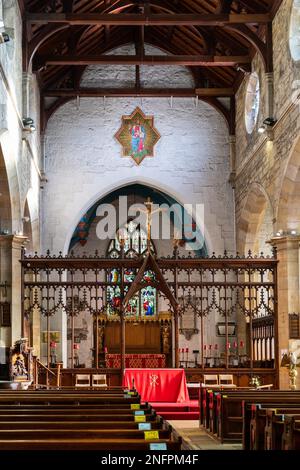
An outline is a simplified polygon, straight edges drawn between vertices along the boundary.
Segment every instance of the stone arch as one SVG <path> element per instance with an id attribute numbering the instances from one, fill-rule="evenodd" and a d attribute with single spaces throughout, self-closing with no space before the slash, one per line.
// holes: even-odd
<path id="1" fill-rule="evenodd" d="M 282 178 L 280 186 L 280 192 L 278 202 L 276 218 L 276 229 L 285 232 L 293 230 L 300 231 L 300 211 L 299 207 L 300 189 L 300 136 L 296 141 L 286 164 L 285 170 L 282 174 Z"/>
<path id="2" fill-rule="evenodd" d="M 22 216 L 23 226 L 23 235 L 27 237 L 26 250 L 31 253 L 32 253 L 33 249 L 33 240 L 32 229 L 30 213 L 28 202 L 27 198 L 24 205 L 23 218 Z"/>
<path id="3" fill-rule="evenodd" d="M 250 249 L 254 254 L 258 254 L 262 251 L 268 255 L 270 251 L 270 246 L 265 243 L 273 236 L 273 229 L 274 213 L 272 204 L 269 195 L 261 184 L 256 182 L 251 184 L 247 194 L 246 199 L 237 226 L 237 249 L 242 253 L 247 253 Z"/>
<path id="4" fill-rule="evenodd" d="M 0 234 L 11 233 L 12 227 L 12 216 L 10 195 L 8 178 L 4 159 L 3 154 L 0 146 L 0 186 L 1 190 L 0 195 Z"/>
<path id="5" fill-rule="evenodd" d="M 0 133 L 0 153 L 2 156 L 4 164 L 7 177 L 7 185 L 9 193 L 9 198 L 11 210 L 11 221 L 9 229 L 11 233 L 18 232 L 21 230 L 21 216 L 20 195 L 17 168 L 16 168 L 14 155 L 9 136 L 8 131 L 2 130 Z"/>
<path id="6" fill-rule="evenodd" d="M 125 179 L 116 186 L 110 185 L 105 188 L 96 194 L 88 201 L 84 205 L 78 213 L 73 218 L 66 237 L 63 252 L 64 256 L 68 253 L 70 244 L 74 230 L 81 218 L 94 204 L 103 199 L 111 193 L 124 187 L 136 184 L 146 186 L 151 189 L 155 189 L 163 193 L 172 198 L 182 206 L 189 203 L 189 200 L 184 200 L 182 196 L 173 189 L 175 188 L 170 188 L 165 185 L 162 187 L 155 181 L 148 178 L 140 177 L 139 179 L 131 178 Z M 205 228 L 205 234 L 203 229 L 202 231 L 208 252 L 211 253 L 212 249 L 212 241 L 209 233 Z M 201 228 L 204 227 L 204 220 L 201 220 Z M 195 208 L 193 208 L 192 216 L 195 217 Z M 190 214 L 189 208 L 186 209 Z"/>
<path id="7" fill-rule="evenodd" d="M 24 236 L 28 237 L 28 242 L 26 245 L 26 250 L 29 252 L 38 251 L 40 242 L 39 232 L 40 228 L 39 223 L 39 214 L 36 197 L 37 197 L 32 188 L 30 188 L 27 193 L 22 212 L 23 232 Z"/>

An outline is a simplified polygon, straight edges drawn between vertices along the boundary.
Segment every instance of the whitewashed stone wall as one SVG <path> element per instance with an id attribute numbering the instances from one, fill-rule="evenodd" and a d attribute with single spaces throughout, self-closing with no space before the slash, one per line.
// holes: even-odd
<path id="1" fill-rule="evenodd" d="M 107 66 L 95 65 L 86 69 L 82 77 L 81 86 L 95 88 L 100 87 L 105 88 L 135 87 L 136 71 L 135 66 Z M 159 66 L 140 66 L 140 75 L 141 87 L 151 87 L 187 88 L 195 86 L 193 78 L 187 68 L 178 66 L 171 67 Z M 108 54 L 110 55 L 135 55 L 135 49 L 134 45 L 127 45 L 115 49 Z M 145 53 L 148 55 L 166 55 L 163 51 L 145 43 Z"/>
<path id="2" fill-rule="evenodd" d="M 229 182 L 228 132 L 225 122 L 215 110 L 205 103 L 199 102 L 197 106 L 194 99 L 173 99 L 172 108 L 170 99 L 108 98 L 106 100 L 93 98 L 82 98 L 78 108 L 75 100 L 60 108 L 49 121 L 46 133 L 46 174 L 48 181 L 44 194 L 44 226 L 43 247 L 54 251 L 63 250 L 67 251 L 71 235 L 81 215 L 99 198 L 118 188 L 130 183 L 139 182 L 159 189 L 172 196 L 181 203 L 197 203 L 205 205 L 205 234 L 209 249 L 213 248 L 217 252 L 233 249 L 233 197 Z M 146 115 L 154 115 L 154 123 L 162 137 L 156 146 L 154 158 L 146 158 L 139 167 L 129 158 L 122 158 L 120 144 L 113 138 L 121 124 L 121 117 L 132 113 L 136 106 L 140 107 Z M 170 86 L 170 76 L 184 87 L 191 87 L 191 78 L 184 69 L 179 71 L 171 67 L 164 69 L 164 76 L 154 74 L 154 68 L 150 67 L 149 77 L 145 69 L 144 80 L 148 83 Z M 114 82 L 118 77 L 118 71 L 112 76 L 107 68 L 89 67 L 83 78 L 83 86 L 89 86 L 92 82 L 97 86 Z"/>

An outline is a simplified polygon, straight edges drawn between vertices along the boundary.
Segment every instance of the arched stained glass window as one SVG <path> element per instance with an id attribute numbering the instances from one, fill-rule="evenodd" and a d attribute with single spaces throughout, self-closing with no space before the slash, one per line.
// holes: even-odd
<path id="1" fill-rule="evenodd" d="M 119 241 L 121 237 L 125 239 L 124 249 L 124 253 L 125 257 L 130 258 L 145 254 L 147 249 L 147 235 L 145 231 L 133 221 L 129 221 L 125 226 L 118 230 L 114 239 L 110 242 L 108 250 L 108 256 L 114 258 L 119 258 L 121 255 L 121 250 L 120 241 Z M 155 249 L 153 244 L 151 240 L 151 252 L 155 254 Z"/>
<path id="2" fill-rule="evenodd" d="M 291 55 L 294 61 L 300 61 L 300 0 L 294 0 L 291 15 L 290 22 L 289 39 L 289 43 Z"/>
<path id="3" fill-rule="evenodd" d="M 120 258 L 121 254 L 120 237 L 124 238 L 124 256 L 127 258 L 133 258 L 141 255 L 145 255 L 147 250 L 147 233 L 134 222 L 130 221 L 123 228 L 118 230 L 114 239 L 110 242 L 107 254 L 112 258 Z M 157 290 L 150 284 L 154 279 L 154 273 L 150 272 L 145 272 L 144 280 L 146 287 L 142 289 L 129 301 L 126 312 L 126 316 L 131 318 L 152 317 L 157 314 Z M 121 274 L 117 269 L 113 269 L 108 275 L 108 282 L 116 285 L 111 285 L 107 287 L 107 315 L 112 316 L 117 315 L 121 304 L 121 292 L 120 288 Z M 124 273 L 125 293 L 129 288 L 131 283 L 134 281 L 137 271 L 128 268 Z M 151 240 L 151 252 L 155 253 L 154 245 Z"/>
<path id="4" fill-rule="evenodd" d="M 257 121 L 259 111 L 260 99 L 260 86 L 258 74 L 255 72 L 250 75 L 247 87 L 245 103 L 245 123 L 248 134 L 251 134 L 253 131 Z"/>

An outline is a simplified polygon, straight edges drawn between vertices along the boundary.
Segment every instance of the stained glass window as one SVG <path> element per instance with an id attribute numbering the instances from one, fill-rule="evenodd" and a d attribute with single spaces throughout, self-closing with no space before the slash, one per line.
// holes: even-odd
<path id="1" fill-rule="evenodd" d="M 289 41 L 290 50 L 292 58 L 295 62 L 300 60 L 300 4 L 299 0 L 294 0 L 292 9 L 290 22 Z"/>
<path id="2" fill-rule="evenodd" d="M 110 242 L 108 250 L 108 256 L 112 258 L 119 258 L 121 254 L 120 238 L 124 238 L 124 256 L 128 258 L 133 258 L 141 255 L 145 255 L 147 250 L 147 233 L 132 221 L 130 221 L 123 228 L 118 230 L 114 239 Z M 150 317 L 156 315 L 157 309 L 157 293 L 155 288 L 151 284 L 155 279 L 155 274 L 149 270 L 145 272 L 143 280 L 146 286 L 129 301 L 125 314 L 129 317 L 135 318 L 144 317 Z M 107 315 L 117 315 L 121 304 L 121 292 L 120 288 L 121 274 L 118 270 L 114 269 L 108 273 L 108 281 L 117 285 L 107 286 Z M 124 273 L 125 292 L 127 292 L 137 273 L 135 269 L 127 269 Z M 151 240 L 151 252 L 155 253 L 154 245 Z"/>
<path id="3" fill-rule="evenodd" d="M 260 87 L 259 78 L 256 72 L 255 72 L 250 75 L 247 87 L 245 105 L 245 121 L 246 127 L 248 134 L 251 134 L 253 131 L 257 121 L 259 111 L 260 99 Z"/>

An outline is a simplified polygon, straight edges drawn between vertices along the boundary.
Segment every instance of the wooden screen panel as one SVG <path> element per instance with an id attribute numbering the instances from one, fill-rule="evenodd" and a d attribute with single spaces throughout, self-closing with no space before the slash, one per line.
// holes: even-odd
<path id="1" fill-rule="evenodd" d="M 289 315 L 289 335 L 290 339 L 300 339 L 300 318 L 299 314 L 295 313 Z"/>
<path id="2" fill-rule="evenodd" d="M 130 323 L 126 323 L 126 328 L 125 332 L 126 336 L 126 353 L 130 353 L 161 354 L 160 324 L 155 322 L 141 323 L 134 324 Z M 120 323 L 107 323 L 105 330 L 105 344 L 107 347 L 109 353 L 120 353 L 121 335 L 121 327 Z"/>
<path id="3" fill-rule="evenodd" d="M 11 325 L 11 312 L 10 303 L 8 302 L 2 302 L 0 305 L 0 325 L 3 327 L 10 327 Z"/>

